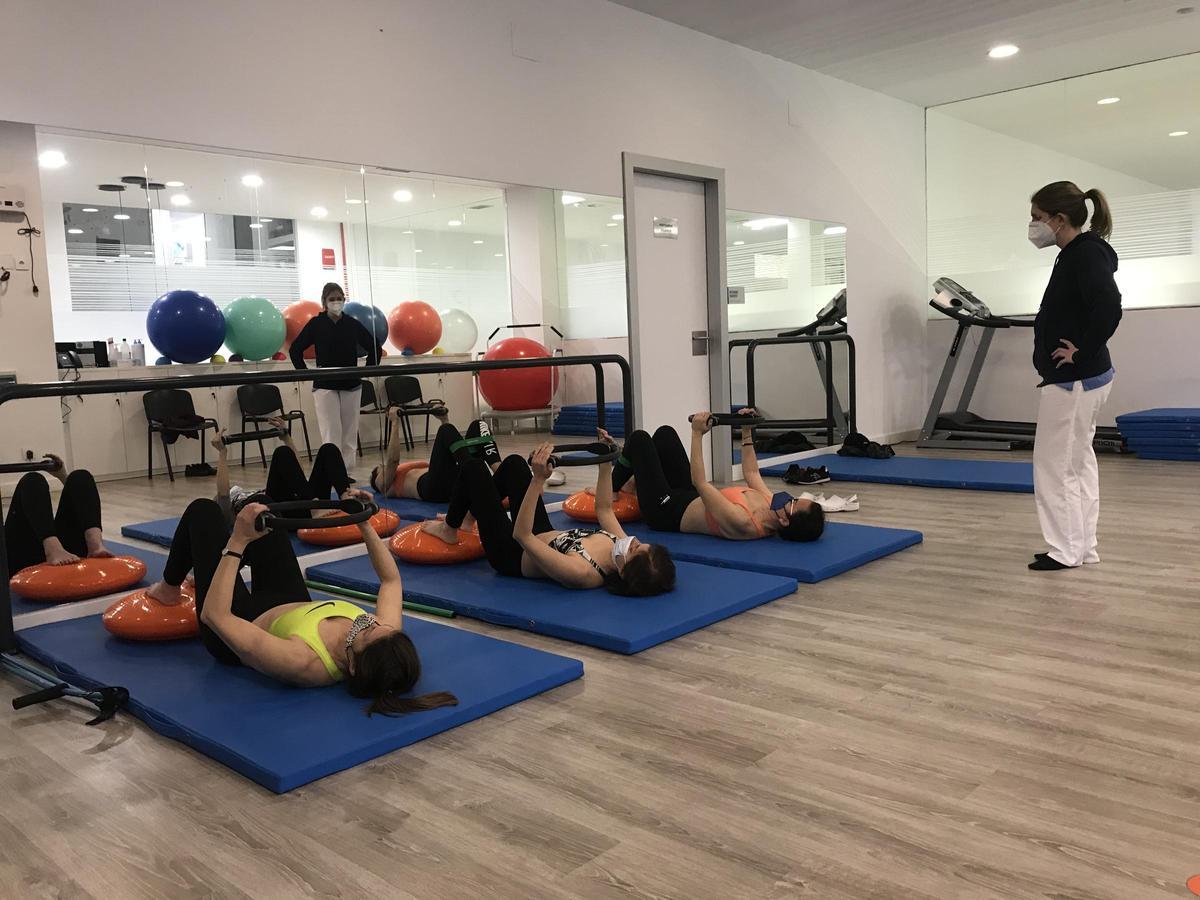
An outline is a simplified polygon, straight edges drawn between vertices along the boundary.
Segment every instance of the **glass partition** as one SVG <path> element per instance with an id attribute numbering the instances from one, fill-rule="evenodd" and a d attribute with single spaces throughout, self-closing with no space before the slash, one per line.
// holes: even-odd
<path id="1" fill-rule="evenodd" d="M 588 194 L 572 191 L 555 191 L 558 231 L 559 266 L 563 283 L 560 288 L 561 314 L 561 329 L 568 340 L 615 338 L 625 338 L 628 334 L 628 316 L 622 198 Z"/>
<path id="2" fill-rule="evenodd" d="M 995 314 L 1020 315 L 1036 312 L 1056 254 L 1032 248 L 1026 237 L 1031 193 L 1050 181 L 1071 180 L 1084 190 L 1100 188 L 1110 199 L 1114 222 L 1111 242 L 1121 259 L 1117 278 L 1126 308 L 1200 305 L 1200 116 L 1195 98 L 1200 95 L 1200 53 L 1079 77 L 932 108 L 927 111 L 928 187 L 928 261 L 930 278 L 949 276 L 982 299 Z"/>

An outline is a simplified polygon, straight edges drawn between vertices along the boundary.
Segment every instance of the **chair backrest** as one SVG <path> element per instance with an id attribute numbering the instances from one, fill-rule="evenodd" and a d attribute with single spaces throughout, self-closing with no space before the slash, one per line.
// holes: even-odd
<path id="1" fill-rule="evenodd" d="M 378 406 L 374 383 L 366 378 L 361 381 L 362 388 L 360 400 L 360 409 L 375 408 Z"/>
<path id="2" fill-rule="evenodd" d="M 384 384 L 387 400 L 390 405 L 400 405 L 423 400 L 422 391 L 419 379 L 413 376 L 401 375 L 395 375 L 386 377 Z"/>
<path id="3" fill-rule="evenodd" d="M 265 416 L 275 412 L 282 412 L 283 404 L 280 389 L 274 384 L 247 384 L 239 387 L 237 391 L 237 397 L 240 409 L 244 415 L 255 416 Z"/>
<path id="4" fill-rule="evenodd" d="M 187 390 L 179 389 L 157 389 L 143 394 L 143 405 L 148 421 L 162 423 L 173 417 L 195 415 L 195 408 L 191 394 Z"/>

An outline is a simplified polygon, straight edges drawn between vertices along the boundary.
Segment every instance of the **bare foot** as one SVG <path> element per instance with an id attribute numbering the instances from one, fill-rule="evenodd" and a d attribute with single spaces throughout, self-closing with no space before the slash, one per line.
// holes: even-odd
<path id="1" fill-rule="evenodd" d="M 447 544 L 455 544 L 459 543 L 458 530 L 447 525 L 444 520 L 431 520 L 423 523 L 421 527 L 423 531 L 432 535 L 440 539 Z"/>
<path id="2" fill-rule="evenodd" d="M 165 605 L 178 605 L 184 598 L 180 587 L 170 585 L 161 580 L 154 583 L 151 587 L 146 590 L 146 595 L 151 598 Z"/>
<path id="3" fill-rule="evenodd" d="M 80 557 L 64 549 L 57 549 L 46 552 L 46 563 L 53 566 L 61 566 L 76 563 L 80 561 Z"/>
<path id="4" fill-rule="evenodd" d="M 90 548 L 87 554 L 88 558 L 113 558 L 114 554 L 102 544 L 95 548 Z"/>

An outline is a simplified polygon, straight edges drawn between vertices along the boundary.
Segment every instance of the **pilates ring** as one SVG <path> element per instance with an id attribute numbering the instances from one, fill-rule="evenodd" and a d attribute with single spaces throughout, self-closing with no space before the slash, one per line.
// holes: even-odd
<path id="1" fill-rule="evenodd" d="M 407 526 L 396 532 L 389 541 L 389 548 L 396 557 L 405 562 L 421 565 L 448 565 L 464 563 L 482 558 L 485 554 L 478 532 L 459 529 L 459 543 L 450 544 L 423 530 L 423 523 L 418 522 Z"/>
<path id="2" fill-rule="evenodd" d="M 764 417 L 755 415 L 711 413 L 708 418 L 709 427 L 723 426 L 742 427 L 755 427 L 762 424 L 766 421 Z M 694 415 L 688 415 L 688 421 L 693 422 Z"/>
<path id="3" fill-rule="evenodd" d="M 270 529 L 297 530 L 304 529 L 324 529 L 361 524 L 379 512 L 379 507 L 372 501 L 365 502 L 355 498 L 338 500 L 300 500 L 266 503 L 267 509 L 256 517 L 255 524 L 256 530 L 263 531 Z M 345 516 L 334 516 L 303 518 L 289 517 L 288 514 L 308 510 L 338 510 Z"/>
<path id="4" fill-rule="evenodd" d="M 87 599 L 131 588 L 144 578 L 147 570 L 145 562 L 129 555 L 100 558 L 87 558 L 65 565 L 36 564 L 20 570 L 10 580 L 10 590 L 27 600 L 52 603 Z"/>
<path id="5" fill-rule="evenodd" d="M 249 431 L 222 435 L 223 444 L 228 446 L 277 438 L 281 438 L 287 434 L 286 430 L 274 428 L 257 431 Z"/>
<path id="6" fill-rule="evenodd" d="M 617 445 L 597 441 L 587 443 L 557 444 L 553 446 L 550 461 L 551 467 L 572 467 L 602 464 L 616 460 L 620 454 L 620 449 Z M 558 456 L 562 453 L 574 453 L 582 455 L 570 456 Z M 526 459 L 532 464 L 532 453 Z"/>
<path id="7" fill-rule="evenodd" d="M 597 522 L 595 496 L 584 490 L 570 496 L 562 505 L 562 511 L 575 520 L 591 523 Z M 624 523 L 636 521 L 641 518 L 640 506 L 636 495 L 623 491 L 616 491 L 613 496 L 613 512 L 618 522 Z"/>

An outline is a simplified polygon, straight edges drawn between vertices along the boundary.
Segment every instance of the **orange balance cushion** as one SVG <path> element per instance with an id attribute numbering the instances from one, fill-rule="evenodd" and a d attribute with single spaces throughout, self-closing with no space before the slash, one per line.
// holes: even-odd
<path id="1" fill-rule="evenodd" d="M 595 497 L 584 490 L 570 496 L 563 504 L 562 509 L 566 514 L 579 521 L 593 523 L 597 521 L 595 510 Z M 613 507 L 615 516 L 620 523 L 640 520 L 640 509 L 636 495 L 623 491 L 614 493 Z"/>
<path id="2" fill-rule="evenodd" d="M 459 544 L 449 544 L 437 537 L 422 530 L 422 523 L 415 523 L 400 530 L 391 538 L 389 545 L 392 553 L 405 562 L 427 565 L 446 565 L 467 562 L 481 558 L 485 555 L 479 536 L 475 531 L 459 530 Z"/>
<path id="3" fill-rule="evenodd" d="M 350 524 L 348 525 L 323 528 L 299 529 L 297 534 L 300 539 L 307 543 L 320 546 L 343 546 L 361 542 L 362 538 L 358 525 Z M 392 534 L 399 525 L 400 519 L 396 513 L 385 509 L 375 514 L 369 521 L 374 531 L 382 537 Z"/>
<path id="4" fill-rule="evenodd" d="M 125 639 L 146 641 L 175 640 L 195 637 L 200 631 L 195 607 L 194 586 L 188 581 L 182 587 L 183 599 L 179 604 L 171 605 L 164 604 L 147 596 L 145 590 L 137 591 L 118 600 L 109 607 L 102 616 L 103 625 L 110 633 Z"/>
<path id="5" fill-rule="evenodd" d="M 10 579 L 10 589 L 29 601 L 55 602 L 88 599 L 132 587 L 144 578 L 147 570 L 145 563 L 135 557 L 120 556 L 109 558 L 87 558 L 71 564 L 59 566 L 40 564 L 24 568 Z"/>

